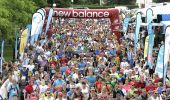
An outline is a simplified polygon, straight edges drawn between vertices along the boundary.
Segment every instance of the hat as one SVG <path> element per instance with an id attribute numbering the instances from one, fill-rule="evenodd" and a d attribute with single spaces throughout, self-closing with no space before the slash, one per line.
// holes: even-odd
<path id="1" fill-rule="evenodd" d="M 58 96 L 61 96 L 59 97 L 63 96 L 63 93 L 62 92 L 58 92 Z"/>
<path id="2" fill-rule="evenodd" d="M 40 73 L 37 71 L 36 70 L 35 75 Z"/>
<path id="3" fill-rule="evenodd" d="M 66 75 L 69 75 L 71 72 L 68 68 L 65 72 Z"/>
<path id="4" fill-rule="evenodd" d="M 25 80 L 26 78 L 27 77 L 23 76 L 22 75 L 21 80 Z"/>
<path id="5" fill-rule="evenodd" d="M 90 90 L 95 90 L 95 88 L 93 87 L 91 87 Z"/>
<path id="6" fill-rule="evenodd" d="M 51 93 L 50 89 L 49 91 L 48 89 L 46 93 Z"/>
<path id="7" fill-rule="evenodd" d="M 23 68 L 26 68 L 26 65 L 23 65 Z"/>

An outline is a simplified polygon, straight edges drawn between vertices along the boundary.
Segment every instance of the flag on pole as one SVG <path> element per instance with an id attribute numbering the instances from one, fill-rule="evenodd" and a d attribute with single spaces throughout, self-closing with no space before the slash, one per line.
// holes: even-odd
<path id="1" fill-rule="evenodd" d="M 49 28 L 50 23 L 52 19 L 53 11 L 52 7 L 49 12 L 48 18 L 46 26 L 45 34 L 46 34 Z"/>
<path id="2" fill-rule="evenodd" d="M 18 55 L 18 29 L 16 27 L 16 32 L 15 36 L 16 34 L 15 45 L 15 59 L 17 59 Z"/>
<path id="3" fill-rule="evenodd" d="M 131 18 L 128 17 L 124 18 L 123 23 L 122 27 L 123 25 L 123 32 L 126 33 L 128 28 L 128 26 L 130 19 Z"/>
<path id="4" fill-rule="evenodd" d="M 3 58 L 4 46 L 4 41 L 3 39 L 1 46 L 1 57 L 0 61 L 1 59 L 0 67 L 0 71 L 2 74 L 2 68 L 3 62 Z"/>
<path id="5" fill-rule="evenodd" d="M 41 35 L 42 33 L 42 29 L 44 24 L 46 13 L 45 15 L 45 10 L 42 8 L 37 11 L 37 12 L 41 14 L 42 16 L 42 20 L 41 20 L 39 28 L 41 29 L 38 30 L 38 34 Z"/>
<path id="6" fill-rule="evenodd" d="M 30 40 L 31 45 L 33 45 L 37 36 L 37 33 L 36 33 L 39 25 L 41 21 L 42 17 L 40 13 L 35 13 L 34 15 L 33 13 L 32 22 L 31 35 L 31 42 Z"/>
<path id="7" fill-rule="evenodd" d="M 27 41 L 27 37 L 28 29 L 26 29 L 22 32 L 20 42 L 20 49 L 19 52 L 21 56 L 24 52 L 24 50 L 26 46 Z"/>
<path id="8" fill-rule="evenodd" d="M 148 35 L 145 39 L 145 43 L 144 52 L 144 60 L 147 56 L 148 50 L 148 48 L 149 37 Z"/>
<path id="9" fill-rule="evenodd" d="M 157 61 L 156 65 L 155 72 L 156 73 L 158 74 L 160 78 L 163 78 L 163 71 L 164 59 L 163 61 L 164 57 L 164 45 L 162 45 L 159 50 L 158 57 L 157 56 Z"/>
<path id="10" fill-rule="evenodd" d="M 152 65 L 153 62 L 152 53 L 154 41 L 154 34 L 152 28 L 152 23 L 153 17 L 152 19 L 153 15 L 153 12 L 151 8 L 147 9 L 147 13 L 146 11 L 147 15 L 147 24 L 148 24 L 147 28 L 149 35 L 148 49 L 148 52 L 147 59 L 149 67 L 152 69 L 153 63 Z"/>
<path id="11" fill-rule="evenodd" d="M 30 43 L 30 38 L 32 25 L 31 24 L 27 24 L 28 33 L 27 34 L 27 43 Z"/>
<path id="12" fill-rule="evenodd" d="M 163 63 L 164 69 L 163 82 L 164 86 L 166 82 L 166 77 L 168 64 L 170 53 L 170 26 L 167 26 L 165 34 L 165 45 L 164 58 L 164 65 Z"/>
<path id="13" fill-rule="evenodd" d="M 137 13 L 136 18 L 136 26 L 134 39 L 134 43 L 135 49 L 134 47 L 135 53 L 135 57 L 136 55 L 136 54 L 138 46 L 139 35 L 141 22 L 142 22 L 141 17 L 141 13 Z"/>

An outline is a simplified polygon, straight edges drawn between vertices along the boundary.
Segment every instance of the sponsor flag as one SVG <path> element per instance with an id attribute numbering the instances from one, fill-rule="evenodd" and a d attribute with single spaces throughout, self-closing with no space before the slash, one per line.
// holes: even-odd
<path id="1" fill-rule="evenodd" d="M 163 78 L 163 82 L 165 86 L 166 78 L 167 70 L 168 64 L 170 53 L 170 26 L 167 26 L 165 34 L 165 45 L 164 58 L 164 65 L 163 63 L 164 67 L 164 71 L 163 74 L 164 72 Z"/>
<path id="2" fill-rule="evenodd" d="M 44 23 L 46 14 L 45 16 L 45 10 L 42 8 L 38 10 L 39 11 L 36 11 L 42 15 L 42 19 L 39 27 L 38 34 L 41 35 L 42 34 L 42 30 Z"/>
<path id="3" fill-rule="evenodd" d="M 2 74 L 2 68 L 3 62 L 3 58 L 4 46 L 4 41 L 3 39 L 1 46 L 1 57 L 0 61 L 1 59 L 0 66 L 0 71 Z"/>
<path id="4" fill-rule="evenodd" d="M 35 41 L 38 36 L 37 37 L 38 33 L 36 33 L 42 18 L 41 14 L 39 13 L 35 13 L 34 15 L 33 13 L 32 22 L 31 35 L 31 43 L 30 41 L 31 45 L 33 45 Z"/>
<path id="5" fill-rule="evenodd" d="M 147 28 L 149 35 L 148 49 L 148 52 L 147 59 L 149 67 L 152 68 L 153 64 L 152 65 L 153 62 L 152 53 L 154 41 L 154 34 L 152 28 L 152 22 L 153 18 L 152 20 L 153 14 L 152 8 L 151 10 L 150 8 L 146 10 L 148 11 L 146 12 L 147 14 L 147 24 L 148 24 Z"/>
<path id="6" fill-rule="evenodd" d="M 26 29 L 22 32 L 21 36 L 20 45 L 20 50 L 19 51 L 20 55 L 24 53 L 24 50 L 26 46 L 27 38 L 28 29 Z"/>
<path id="7" fill-rule="evenodd" d="M 16 34 L 15 45 L 15 59 L 17 59 L 18 55 L 18 29 L 16 29 L 16 33 L 15 36 Z"/>
<path id="8" fill-rule="evenodd" d="M 32 25 L 30 24 L 28 24 L 27 27 L 28 31 L 27 36 L 27 43 L 30 43 L 30 38 Z"/>
<path id="9" fill-rule="evenodd" d="M 158 74 L 160 78 L 163 78 L 163 69 L 164 65 L 163 67 L 164 63 L 164 59 L 163 61 L 164 57 L 164 45 L 162 45 L 159 50 L 158 57 L 157 56 L 157 61 L 156 65 L 155 72 L 156 73 Z"/>
<path id="10" fill-rule="evenodd" d="M 52 19 L 53 13 L 53 9 L 51 8 L 49 12 L 48 18 L 46 26 L 45 34 L 46 34 L 49 28 L 50 23 Z"/>
<path id="11" fill-rule="evenodd" d="M 128 26 L 130 19 L 131 18 L 128 17 L 124 18 L 123 23 L 122 27 L 123 25 L 123 32 L 126 33 L 128 28 Z"/>
<path id="12" fill-rule="evenodd" d="M 144 60 L 147 56 L 148 50 L 148 48 L 149 37 L 148 35 L 145 39 L 145 43 L 144 52 Z"/>
<path id="13" fill-rule="evenodd" d="M 140 25 L 142 21 L 141 18 L 141 13 L 137 13 L 136 18 L 136 26 L 134 39 L 134 43 L 135 49 L 134 47 L 135 53 L 135 57 L 136 55 L 136 54 L 138 46 L 137 46 L 139 38 Z"/>

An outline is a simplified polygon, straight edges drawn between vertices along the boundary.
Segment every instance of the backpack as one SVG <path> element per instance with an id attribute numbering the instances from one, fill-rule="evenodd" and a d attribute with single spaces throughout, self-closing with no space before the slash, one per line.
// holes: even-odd
<path id="1" fill-rule="evenodd" d="M 13 89 L 12 85 L 11 85 L 7 95 L 8 95 L 9 98 L 10 91 L 16 89 L 17 90 L 17 94 L 18 96 L 19 92 L 17 88 L 18 87 L 14 87 Z"/>

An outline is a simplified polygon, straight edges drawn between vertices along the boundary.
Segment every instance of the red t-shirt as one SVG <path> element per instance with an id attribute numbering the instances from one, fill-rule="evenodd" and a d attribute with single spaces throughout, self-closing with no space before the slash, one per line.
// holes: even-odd
<path id="1" fill-rule="evenodd" d="M 28 93 L 32 93 L 33 92 L 33 88 L 32 85 L 27 85 L 25 88 L 26 92 Z"/>
<path id="2" fill-rule="evenodd" d="M 154 81 L 154 83 L 158 83 L 160 79 L 161 78 L 156 78 Z"/>
<path id="3" fill-rule="evenodd" d="M 65 64 L 69 62 L 68 61 L 66 58 L 61 58 L 60 61 L 61 64 Z"/>
<path id="4" fill-rule="evenodd" d="M 101 81 L 97 81 L 95 84 L 99 92 L 101 90 L 102 82 Z"/>
<path id="5" fill-rule="evenodd" d="M 146 86 L 145 89 L 147 91 L 151 91 L 149 90 L 153 91 L 157 88 L 153 85 L 149 85 L 151 86 Z"/>

